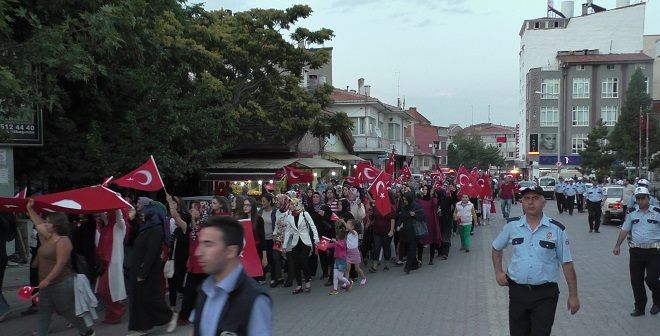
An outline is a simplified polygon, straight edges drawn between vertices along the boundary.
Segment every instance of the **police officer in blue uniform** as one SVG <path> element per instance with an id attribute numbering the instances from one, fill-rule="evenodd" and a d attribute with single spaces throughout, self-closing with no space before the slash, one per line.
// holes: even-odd
<path id="1" fill-rule="evenodd" d="M 660 313 L 660 207 L 654 207 L 650 206 L 648 189 L 644 187 L 636 187 L 635 194 L 639 208 L 627 215 L 613 251 L 614 255 L 620 255 L 620 245 L 630 233 L 631 237 L 629 242 L 630 268 L 631 283 L 635 301 L 635 306 L 631 316 L 640 316 L 645 315 L 645 309 L 647 301 L 646 289 L 644 283 L 646 272 L 646 283 L 652 293 L 653 304 L 649 312 L 654 315 Z"/>
<path id="2" fill-rule="evenodd" d="M 602 212 L 601 203 L 604 197 L 604 193 L 602 187 L 599 186 L 602 180 L 598 179 L 593 181 L 593 186 L 587 189 L 586 193 L 588 214 L 589 232 L 593 232 L 600 233 L 599 230 Z"/>
<path id="3" fill-rule="evenodd" d="M 577 195 L 577 189 L 574 183 L 573 179 L 570 178 L 566 180 L 568 182 L 564 188 L 565 204 L 565 209 L 568 209 L 569 214 L 572 216 L 574 208 L 576 195 Z"/>
<path id="4" fill-rule="evenodd" d="M 579 213 L 583 213 L 584 211 L 584 194 L 586 191 L 586 187 L 583 181 L 583 177 L 578 177 L 578 180 L 576 184 L 575 183 L 577 193 L 576 197 L 577 209 Z"/>
<path id="5" fill-rule="evenodd" d="M 635 210 L 636 210 L 637 206 L 636 198 L 632 197 L 627 205 L 627 209 L 629 213 Z M 648 180 L 645 179 L 641 179 L 637 181 L 637 187 L 644 187 L 650 190 L 650 185 Z M 653 196 L 649 195 L 650 197 L 650 206 L 654 207 L 656 206 L 660 206 L 657 199 Z"/>
<path id="6" fill-rule="evenodd" d="M 546 202 L 543 193 L 543 189 L 539 187 L 530 187 L 521 190 L 521 203 L 526 215 L 509 218 L 502 231 L 492 243 L 492 257 L 497 283 L 501 286 L 509 286 L 509 326 L 511 336 L 536 335 L 550 335 L 553 323 L 559 295 L 558 283 L 561 265 L 569 290 L 567 306 L 571 314 L 575 314 L 580 308 L 577 290 L 577 279 L 573 264 L 568 237 L 563 225 L 542 213 Z M 506 273 L 502 269 L 503 248 L 512 245 L 512 257 Z"/>
<path id="7" fill-rule="evenodd" d="M 562 177 L 559 177 L 559 179 L 556 185 L 554 190 L 555 194 L 555 198 L 557 203 L 557 207 L 560 214 L 564 212 L 565 206 L 565 200 L 564 191 L 565 185 L 564 181 Z"/>

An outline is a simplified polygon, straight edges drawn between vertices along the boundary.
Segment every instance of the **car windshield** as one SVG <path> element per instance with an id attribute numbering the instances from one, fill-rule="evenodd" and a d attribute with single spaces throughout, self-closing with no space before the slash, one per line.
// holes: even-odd
<path id="1" fill-rule="evenodd" d="M 524 187 L 532 187 L 536 184 L 534 182 L 528 181 L 523 181 L 519 183 L 519 185 L 521 188 Z"/>
<path id="2" fill-rule="evenodd" d="M 540 179 L 539 182 L 540 186 L 555 186 L 555 181 L 554 179 L 550 179 L 546 178 L 547 179 Z"/>
<path id="3" fill-rule="evenodd" d="M 607 188 L 606 191 L 606 195 L 609 197 L 619 197 L 623 196 L 623 188 Z"/>

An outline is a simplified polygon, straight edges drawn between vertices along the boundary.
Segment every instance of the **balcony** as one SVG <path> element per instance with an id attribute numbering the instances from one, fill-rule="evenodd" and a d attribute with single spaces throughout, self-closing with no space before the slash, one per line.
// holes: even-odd
<path id="1" fill-rule="evenodd" d="M 403 146 L 403 141 L 389 140 L 384 138 L 380 138 L 372 136 L 360 135 L 353 135 L 355 142 L 353 147 L 356 152 L 369 153 L 387 153 L 391 152 L 392 146 L 393 144 L 397 154 L 401 155 L 405 155 L 408 153 L 407 146 Z"/>

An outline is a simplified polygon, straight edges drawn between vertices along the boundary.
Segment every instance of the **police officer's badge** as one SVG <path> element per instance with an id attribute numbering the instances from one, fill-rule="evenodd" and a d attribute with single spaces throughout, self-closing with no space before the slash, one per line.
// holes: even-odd
<path id="1" fill-rule="evenodd" d="M 551 240 L 553 235 L 552 236 L 552 232 L 548 232 L 546 235 L 547 240 Z"/>

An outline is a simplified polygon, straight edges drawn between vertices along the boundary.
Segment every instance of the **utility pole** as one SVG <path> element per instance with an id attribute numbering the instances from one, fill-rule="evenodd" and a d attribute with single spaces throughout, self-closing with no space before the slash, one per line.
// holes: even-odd
<path id="1" fill-rule="evenodd" d="M 491 121 L 491 114 L 490 105 L 488 105 L 488 123 L 492 122 Z"/>

